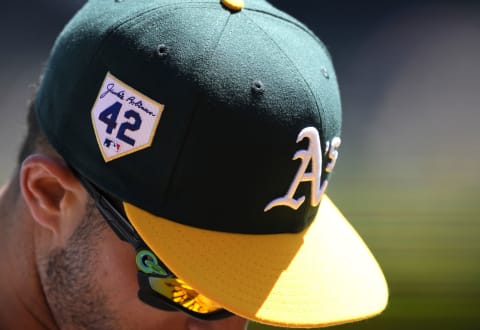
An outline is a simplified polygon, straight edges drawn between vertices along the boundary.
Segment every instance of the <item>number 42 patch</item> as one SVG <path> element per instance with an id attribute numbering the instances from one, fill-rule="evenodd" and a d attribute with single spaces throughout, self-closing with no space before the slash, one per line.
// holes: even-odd
<path id="1" fill-rule="evenodd" d="M 110 161 L 146 148 L 150 146 L 156 131 L 164 106 L 141 93 L 120 80 L 108 72 L 101 87 L 91 112 L 93 125 L 99 147 L 106 162 Z"/>

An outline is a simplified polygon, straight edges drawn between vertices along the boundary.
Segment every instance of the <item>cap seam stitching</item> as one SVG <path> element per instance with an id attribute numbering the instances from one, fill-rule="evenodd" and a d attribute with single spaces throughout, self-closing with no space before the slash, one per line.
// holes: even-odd
<path id="1" fill-rule="evenodd" d="M 112 25 L 106 33 L 105 37 L 102 39 L 101 44 L 102 44 L 99 48 L 94 57 L 98 56 L 104 48 L 103 44 L 111 38 L 113 34 L 119 30 L 122 27 L 129 24 L 134 20 L 158 10 L 165 9 L 169 12 L 181 9 L 186 7 L 182 5 L 176 4 L 169 4 L 161 6 L 156 6 L 144 11 L 138 13 L 134 15 L 128 16 L 121 22 L 115 25 Z M 213 3 L 202 1 L 195 2 L 189 3 L 189 5 L 193 3 L 198 5 L 199 4 L 211 4 Z"/>
<path id="2" fill-rule="evenodd" d="M 192 134 L 190 128 L 193 124 L 194 120 L 196 117 L 198 110 L 200 106 L 200 98 L 201 94 L 197 94 L 195 105 L 192 111 L 188 125 L 187 133 L 184 138 L 180 146 L 180 149 L 176 157 L 173 168 L 172 174 L 169 179 L 165 193 L 164 203 L 162 201 L 162 206 L 166 205 L 170 195 L 171 190 L 173 186 L 173 182 L 177 172 L 178 168 L 177 164 L 179 163 L 184 151 L 186 142 Z M 211 66 L 212 61 L 209 55 L 214 53 L 218 47 L 223 36 L 226 28 L 230 20 L 231 15 L 232 14 L 228 15 L 225 23 L 221 30 L 217 39 L 215 43 L 210 52 L 207 53 L 206 56 L 195 62 L 198 63 L 204 59 L 208 59 L 205 62 L 207 68 Z"/>
<path id="3" fill-rule="evenodd" d="M 292 65 L 295 69 L 307 87 L 309 92 L 309 96 L 314 102 L 316 106 L 317 113 L 320 118 L 322 126 L 321 135 L 322 139 L 321 140 L 325 141 L 324 123 L 323 119 L 325 115 L 323 104 L 321 100 L 317 100 L 314 95 L 312 88 L 303 75 L 296 64 L 290 58 L 283 49 L 263 28 L 247 15 L 245 15 L 248 19 L 260 29 L 275 45 L 288 60 Z"/>
<path id="4" fill-rule="evenodd" d="M 309 34 L 312 38 L 316 40 L 319 44 L 327 53 L 330 58 L 330 55 L 326 46 L 311 30 L 301 23 L 293 20 L 286 19 L 286 18 L 281 16 L 264 10 L 251 8 L 245 8 L 245 10 L 259 13 L 276 18 L 283 21 L 295 26 L 296 27 L 300 29 Z"/>

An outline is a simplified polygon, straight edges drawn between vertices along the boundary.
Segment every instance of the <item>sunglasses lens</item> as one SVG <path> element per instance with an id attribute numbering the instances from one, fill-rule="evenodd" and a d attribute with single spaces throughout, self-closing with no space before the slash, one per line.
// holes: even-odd
<path id="1" fill-rule="evenodd" d="M 175 310 L 182 311 L 195 317 L 200 319 L 211 320 L 220 319 L 231 316 L 232 314 L 210 299 L 199 293 L 185 282 L 175 277 L 159 260 L 149 249 L 144 246 L 142 247 L 137 247 L 137 255 L 136 260 L 138 271 L 137 275 L 140 288 L 138 295 L 141 300 L 154 307 L 165 310 Z"/>
<path id="2" fill-rule="evenodd" d="M 149 284 L 151 289 L 186 309 L 201 314 L 211 313 L 222 309 L 223 308 L 208 298 L 200 294 L 180 279 L 172 278 L 149 277 Z"/>

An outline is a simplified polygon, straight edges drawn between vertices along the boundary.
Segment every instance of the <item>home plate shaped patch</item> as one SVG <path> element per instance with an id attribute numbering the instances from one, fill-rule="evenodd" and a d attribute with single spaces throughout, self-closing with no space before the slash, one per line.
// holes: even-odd
<path id="1" fill-rule="evenodd" d="M 164 106 L 141 93 L 118 79 L 108 72 L 101 87 L 92 110 L 92 120 L 99 147 L 106 162 L 113 160 L 146 148 L 150 146 L 156 131 Z"/>

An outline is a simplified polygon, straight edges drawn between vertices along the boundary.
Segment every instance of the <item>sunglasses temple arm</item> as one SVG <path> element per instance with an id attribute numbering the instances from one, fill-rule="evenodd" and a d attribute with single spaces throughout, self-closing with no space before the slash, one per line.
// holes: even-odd
<path id="1" fill-rule="evenodd" d="M 136 248 L 140 247 L 144 244 L 130 223 L 125 219 L 124 215 L 119 212 L 92 184 L 81 175 L 76 170 L 72 168 L 73 172 L 77 174 L 77 176 L 85 188 L 93 198 L 97 206 L 106 219 L 108 223 L 121 240 L 128 242 Z"/>
<path id="2" fill-rule="evenodd" d="M 138 236 L 138 235 L 132 225 L 125 219 L 124 215 L 119 212 L 104 196 L 99 195 L 96 199 L 97 206 L 102 210 L 102 212 L 106 217 L 109 224 L 114 230 L 121 239 L 132 244 L 136 248 L 144 245 L 142 240 Z"/>

